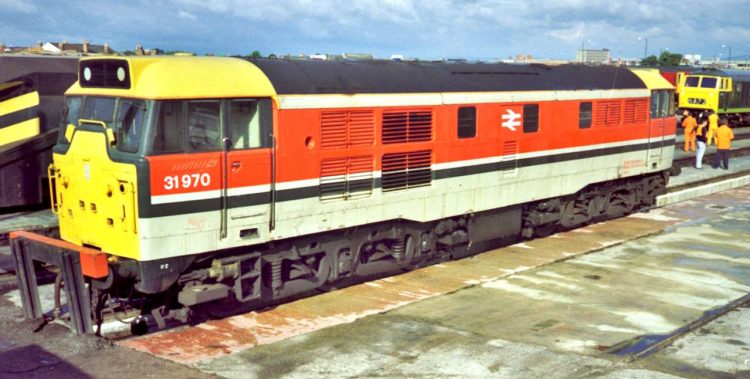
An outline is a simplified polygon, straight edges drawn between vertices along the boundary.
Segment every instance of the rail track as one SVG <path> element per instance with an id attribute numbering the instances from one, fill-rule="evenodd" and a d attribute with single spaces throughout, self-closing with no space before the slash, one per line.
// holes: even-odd
<path id="1" fill-rule="evenodd" d="M 744 296 L 718 308 L 711 309 L 705 312 L 702 317 L 670 333 L 666 334 L 641 336 L 618 344 L 608 349 L 607 353 L 625 357 L 626 361 L 631 362 L 651 355 L 669 346 L 674 342 L 694 331 L 704 326 L 726 314 L 738 308 L 750 305 L 750 293 Z"/>

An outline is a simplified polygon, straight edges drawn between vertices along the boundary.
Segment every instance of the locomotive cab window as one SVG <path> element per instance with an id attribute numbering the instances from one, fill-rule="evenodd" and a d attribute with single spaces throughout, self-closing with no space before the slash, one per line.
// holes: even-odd
<path id="1" fill-rule="evenodd" d="M 78 126 L 78 121 L 81 117 L 81 107 L 83 103 L 83 98 L 76 96 L 65 97 L 65 105 L 63 111 L 63 117 L 62 121 L 63 123 L 60 128 L 60 132 L 58 136 L 57 142 L 61 144 L 68 144 L 69 142 L 66 137 L 67 125 L 71 124 L 75 126 Z"/>
<path id="2" fill-rule="evenodd" d="M 660 117 L 659 114 L 661 98 L 659 91 L 652 91 L 651 96 L 650 113 L 650 117 L 653 118 L 651 119 Z"/>
<path id="3" fill-rule="evenodd" d="M 539 123 L 539 104 L 528 104 L 523 106 L 523 129 L 524 133 L 534 133 L 538 131 Z"/>
<path id="4" fill-rule="evenodd" d="M 192 101 L 187 103 L 188 145 L 192 151 L 214 151 L 222 149 L 222 142 L 220 115 L 221 101 Z"/>
<path id="5" fill-rule="evenodd" d="M 121 151 L 128 152 L 134 152 L 138 151 L 140 145 L 140 141 L 146 116 L 146 107 L 144 101 L 124 99 L 120 103 L 117 117 L 117 121 L 115 125 L 116 139 L 116 148 Z"/>
<path id="6" fill-rule="evenodd" d="M 228 132 L 232 145 L 232 149 L 252 149 L 270 146 L 270 121 L 271 105 L 269 99 L 253 100 L 231 100 L 229 103 L 229 118 L 228 122 L 229 128 Z"/>
<path id="7" fill-rule="evenodd" d="M 674 113 L 674 100 L 672 91 L 653 91 L 651 95 L 650 114 L 651 118 L 662 118 L 667 117 Z"/>
<path id="8" fill-rule="evenodd" d="M 586 128 L 590 128 L 592 124 L 592 102 L 583 102 L 579 104 L 579 128 L 583 129 Z"/>
<path id="9" fill-rule="evenodd" d="M 458 110 L 458 120 L 457 124 L 458 130 L 458 138 L 462 139 L 465 138 L 472 138 L 476 136 L 476 107 L 460 107 Z"/>
<path id="10" fill-rule="evenodd" d="M 78 120 L 80 117 L 80 110 L 82 102 L 82 98 L 77 96 L 66 98 L 64 110 L 64 119 L 65 125 L 62 126 L 70 124 L 77 125 Z"/>
<path id="11" fill-rule="evenodd" d="M 184 135 L 182 119 L 183 119 L 182 108 L 183 103 L 178 101 L 166 101 L 160 103 L 156 123 L 152 148 L 154 153 L 175 153 L 184 151 L 183 143 L 184 139 Z"/>
<path id="12" fill-rule="evenodd" d="M 703 88 L 717 88 L 717 84 L 718 82 L 717 78 L 713 77 L 703 77 L 701 81 L 700 87 Z"/>
<path id="13" fill-rule="evenodd" d="M 662 97 L 663 117 L 668 117 L 675 114 L 674 103 L 674 93 L 671 91 L 663 91 Z"/>
<path id="14" fill-rule="evenodd" d="M 685 86 L 688 87 L 698 87 L 700 79 L 699 77 L 690 76 L 685 79 Z"/>
<path id="15" fill-rule="evenodd" d="M 102 97 L 87 97 L 84 106 L 82 116 L 81 118 L 102 121 L 106 123 L 112 122 L 114 114 L 116 102 L 116 98 Z"/>

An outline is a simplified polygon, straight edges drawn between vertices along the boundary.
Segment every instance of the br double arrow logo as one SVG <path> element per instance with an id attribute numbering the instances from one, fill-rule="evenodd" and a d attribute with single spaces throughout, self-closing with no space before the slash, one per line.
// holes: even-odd
<path id="1" fill-rule="evenodd" d="M 503 128 L 506 128 L 512 131 L 516 131 L 516 127 L 521 126 L 521 120 L 520 122 L 521 114 L 517 113 L 510 109 L 507 109 L 505 114 L 502 115 L 502 120 L 503 120 L 502 124 L 501 124 Z"/>

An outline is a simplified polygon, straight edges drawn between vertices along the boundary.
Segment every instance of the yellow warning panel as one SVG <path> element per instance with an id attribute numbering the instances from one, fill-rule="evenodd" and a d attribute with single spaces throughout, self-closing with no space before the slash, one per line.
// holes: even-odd
<path id="1" fill-rule="evenodd" d="M 40 123 L 38 110 L 39 102 L 39 93 L 35 91 L 13 97 L 0 102 L 0 146 L 6 145 L 10 143 L 36 136 L 40 133 Z"/>

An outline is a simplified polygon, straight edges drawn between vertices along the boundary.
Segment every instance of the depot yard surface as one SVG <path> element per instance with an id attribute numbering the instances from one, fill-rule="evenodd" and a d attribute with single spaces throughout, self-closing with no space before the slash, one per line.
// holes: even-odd
<path id="1" fill-rule="evenodd" d="M 230 377 L 365 377 L 369 376 L 540 377 L 713 377 L 750 375 L 749 333 L 740 326 L 750 323 L 750 309 L 740 308 L 704 326 L 653 355 L 633 361 L 612 353 L 645 335 L 663 335 L 704 316 L 704 312 L 750 293 L 750 226 L 750 187 L 742 187 L 546 238 L 529 241 L 459 261 L 447 263 L 305 299 L 270 309 L 111 343 L 91 337 L 75 337 L 58 324 L 50 324 L 37 333 L 30 332 L 40 323 L 21 319 L 21 311 L 6 299 L 14 298 L 12 291 L 0 299 L 0 377 L 36 377 L 59 375 L 110 377 L 205 377 L 213 374 Z M 711 169 L 687 169 L 673 184 L 724 174 L 723 170 Z M 731 161 L 732 172 L 750 168 L 750 157 Z M 692 188 L 671 194 L 673 201 L 701 194 Z M 747 178 L 734 178 L 730 184 L 713 183 L 713 189 L 742 185 Z"/>
<path id="2" fill-rule="evenodd" d="M 741 356 L 750 357 L 740 328 L 730 326 L 733 321 L 719 320 L 727 335 L 719 335 L 708 326 L 691 338 L 712 335 L 711 351 L 731 352 L 720 365 L 705 359 L 700 343 L 684 341 L 648 359 L 626 363 L 626 357 L 608 353 L 643 335 L 664 335 L 702 316 L 705 311 L 728 303 L 750 292 L 750 254 L 745 247 L 750 241 L 747 222 L 750 217 L 750 188 L 743 188 L 664 208 L 489 252 L 481 255 L 287 304 L 266 312 L 232 317 L 224 320 L 123 341 L 122 344 L 227 377 L 368 377 L 372 376 L 553 377 L 609 376 L 614 377 L 671 377 L 661 372 L 692 377 L 750 374 Z M 406 296 L 429 298 L 349 323 L 358 306 L 370 309 L 400 301 Z M 338 327 L 329 327 L 338 303 Z"/>

